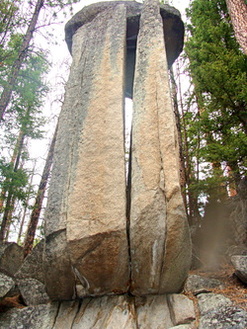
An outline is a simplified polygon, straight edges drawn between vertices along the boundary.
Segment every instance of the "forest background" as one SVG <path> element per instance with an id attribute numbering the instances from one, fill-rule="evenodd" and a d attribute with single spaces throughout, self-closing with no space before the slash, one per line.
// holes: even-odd
<path id="1" fill-rule="evenodd" d="M 1 150 L 0 161 L 0 242 L 13 241 L 23 245 L 25 256 L 44 235 L 44 209 L 52 163 L 53 149 L 56 136 L 56 123 L 63 102 L 64 86 L 67 79 L 71 59 L 65 44 L 63 33 L 64 25 L 72 15 L 90 2 L 85 0 L 80 2 L 67 0 L 2 0 L 0 6 L 0 96 L 0 146 Z M 216 209 L 239 195 L 241 185 L 246 177 L 247 133 L 247 57 L 236 39 L 226 1 L 222 0 L 210 0 L 174 1 L 169 4 L 179 9 L 186 24 L 185 43 L 184 52 L 176 62 L 170 72 L 171 87 L 175 113 L 179 130 L 181 186 L 189 222 L 192 228 L 200 229 L 211 208 L 215 209 L 212 216 L 217 221 Z M 244 0 L 240 0 L 241 4 L 246 7 Z"/>

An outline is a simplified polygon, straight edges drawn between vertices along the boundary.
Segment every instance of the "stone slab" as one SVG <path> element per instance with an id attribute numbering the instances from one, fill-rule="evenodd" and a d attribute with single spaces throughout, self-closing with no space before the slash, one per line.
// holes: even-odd
<path id="1" fill-rule="evenodd" d="M 191 260 L 191 244 L 189 230 L 180 189 L 177 133 L 170 93 L 168 72 L 163 33 L 163 29 L 158 2 L 146 1 L 141 15 L 137 46 L 137 59 L 135 73 L 133 105 L 132 156 L 131 185 L 130 238 L 131 262 L 131 293 L 135 295 L 174 293 L 181 290 L 189 269 Z"/>

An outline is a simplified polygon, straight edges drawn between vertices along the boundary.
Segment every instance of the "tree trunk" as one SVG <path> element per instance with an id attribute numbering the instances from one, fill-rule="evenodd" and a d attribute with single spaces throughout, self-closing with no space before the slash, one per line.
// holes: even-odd
<path id="1" fill-rule="evenodd" d="M 24 257 L 25 257 L 32 251 L 33 245 L 34 240 L 40 214 L 47 184 L 52 164 L 54 152 L 54 148 L 56 139 L 57 132 L 57 128 L 56 128 L 50 147 L 43 172 L 41 178 L 33 210 L 31 214 L 30 220 L 28 226 L 24 243 L 24 249 L 23 247 Z"/>
<path id="2" fill-rule="evenodd" d="M 13 208 L 15 201 L 13 198 L 13 190 L 11 186 L 11 181 L 10 183 L 10 187 L 8 191 L 7 192 L 8 194 L 3 215 L 0 232 L 0 243 L 1 243 L 5 240 L 6 232 L 8 225 L 8 223 L 11 219 L 11 215 L 13 211 Z M 18 138 L 13 155 L 11 161 L 12 163 L 16 162 L 15 163 L 13 171 L 15 172 L 18 170 L 21 157 L 21 155 L 24 143 L 25 136 L 22 130 L 21 130 L 19 134 Z M 6 196 L 6 191 L 2 191 L 2 193 L 4 193 L 5 198 Z"/>
<path id="3" fill-rule="evenodd" d="M 235 35 L 238 42 L 242 48 L 245 54 L 247 55 L 247 5 L 245 0 L 226 0 L 226 2 L 231 19 L 232 24 L 234 29 Z"/>
<path id="4" fill-rule="evenodd" d="M 171 88 L 173 103 L 174 110 L 176 123 L 178 135 L 179 155 L 180 183 L 182 195 L 186 211 L 187 216 L 188 215 L 187 211 L 187 207 L 186 192 L 185 193 L 186 187 L 186 179 L 185 166 L 183 153 L 182 138 L 181 127 L 179 109 L 178 105 L 177 90 L 177 86 L 175 80 L 173 69 L 171 68 L 170 70 Z"/>
<path id="5" fill-rule="evenodd" d="M 22 217 L 20 224 L 19 232 L 18 233 L 17 244 L 20 244 L 21 240 L 22 232 L 23 234 L 23 229 L 25 221 L 27 211 L 30 197 L 31 193 L 31 192 L 33 181 L 35 170 L 36 165 L 36 161 L 35 159 L 32 173 L 30 179 L 29 187 L 28 192 L 28 199 L 24 208 L 24 209 Z"/>
<path id="6" fill-rule="evenodd" d="M 34 12 L 21 46 L 19 51 L 18 56 L 13 65 L 12 71 L 11 71 L 6 85 L 1 95 L 0 102 L 0 121 L 2 121 L 4 114 L 9 103 L 11 99 L 12 92 L 21 67 L 26 57 L 27 51 L 35 29 L 40 11 L 44 4 L 44 0 L 38 0 L 36 4 Z"/>

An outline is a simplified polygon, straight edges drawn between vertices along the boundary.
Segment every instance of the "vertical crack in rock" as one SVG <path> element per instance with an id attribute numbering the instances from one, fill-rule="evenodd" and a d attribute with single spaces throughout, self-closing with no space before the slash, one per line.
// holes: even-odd
<path id="1" fill-rule="evenodd" d="M 59 312 L 61 305 L 61 303 L 58 303 L 58 308 L 57 306 L 56 315 L 55 313 L 53 324 L 51 328 L 53 329 L 54 328 L 55 329 L 55 324 L 58 317 Z"/>

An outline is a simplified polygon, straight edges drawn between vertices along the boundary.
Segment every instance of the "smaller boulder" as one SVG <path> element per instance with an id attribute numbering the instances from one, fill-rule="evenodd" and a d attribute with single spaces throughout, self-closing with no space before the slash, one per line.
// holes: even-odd
<path id="1" fill-rule="evenodd" d="M 238 278 L 244 283 L 247 284 L 247 254 L 246 256 L 238 255 L 234 255 L 236 256 L 232 256 L 231 259 L 232 265 L 233 265 L 235 269 L 235 273 Z"/>
<path id="2" fill-rule="evenodd" d="M 178 325 L 191 323 L 195 318 L 195 313 L 193 301 L 184 295 L 180 294 L 170 294 L 172 295 L 168 295 L 168 299 L 169 303 L 172 307 L 172 316 L 174 324 Z"/>
<path id="3" fill-rule="evenodd" d="M 26 305 L 30 306 L 33 305 L 45 304 L 46 303 L 50 300 L 47 294 L 45 289 L 45 285 L 39 281 L 33 278 L 27 278 L 25 279 L 18 279 L 17 281 L 19 290 Z"/>
<path id="4" fill-rule="evenodd" d="M 12 277 L 8 276 L 8 275 L 1 272 L 0 273 L 0 298 L 4 297 L 15 285 L 15 283 Z"/>
<path id="5" fill-rule="evenodd" d="M 43 260 L 44 240 L 38 243 L 32 251 L 25 259 L 22 265 L 18 271 L 15 276 L 20 292 L 26 305 L 37 305 L 49 302 L 49 298 L 46 292 L 45 286 L 44 281 L 45 283 L 43 264 Z"/>
<path id="6" fill-rule="evenodd" d="M 43 240 L 37 244 L 29 255 L 26 257 L 18 271 L 15 275 L 16 278 L 20 279 L 33 278 L 38 280 L 43 283 L 44 283 L 45 279 L 44 277 L 43 262 L 43 258 L 44 242 Z"/>
<path id="7" fill-rule="evenodd" d="M 228 298 L 221 294 L 208 293 L 205 293 L 198 295 L 198 304 L 201 316 L 211 311 L 219 309 L 221 307 L 225 307 L 231 305 L 232 305 L 232 301 Z"/>
<path id="8" fill-rule="evenodd" d="M 15 243 L 7 243 L 3 244 L 0 244 L 0 268 L 3 269 L 12 275 L 13 275 L 17 272 L 21 265 L 23 260 L 23 248 L 18 245 Z"/>
<path id="9" fill-rule="evenodd" d="M 185 292 L 191 292 L 195 295 L 206 292 L 209 292 L 213 290 L 211 289 L 217 288 L 222 289 L 224 286 L 222 282 L 220 280 L 208 278 L 202 276 L 196 275 L 189 275 L 184 288 Z"/>
<path id="10" fill-rule="evenodd" d="M 230 306 L 226 306 L 220 307 L 210 311 L 204 315 L 200 318 L 199 328 L 197 329 L 246 329 L 247 327 L 247 312 L 243 309 L 232 306 L 228 305 Z"/>

